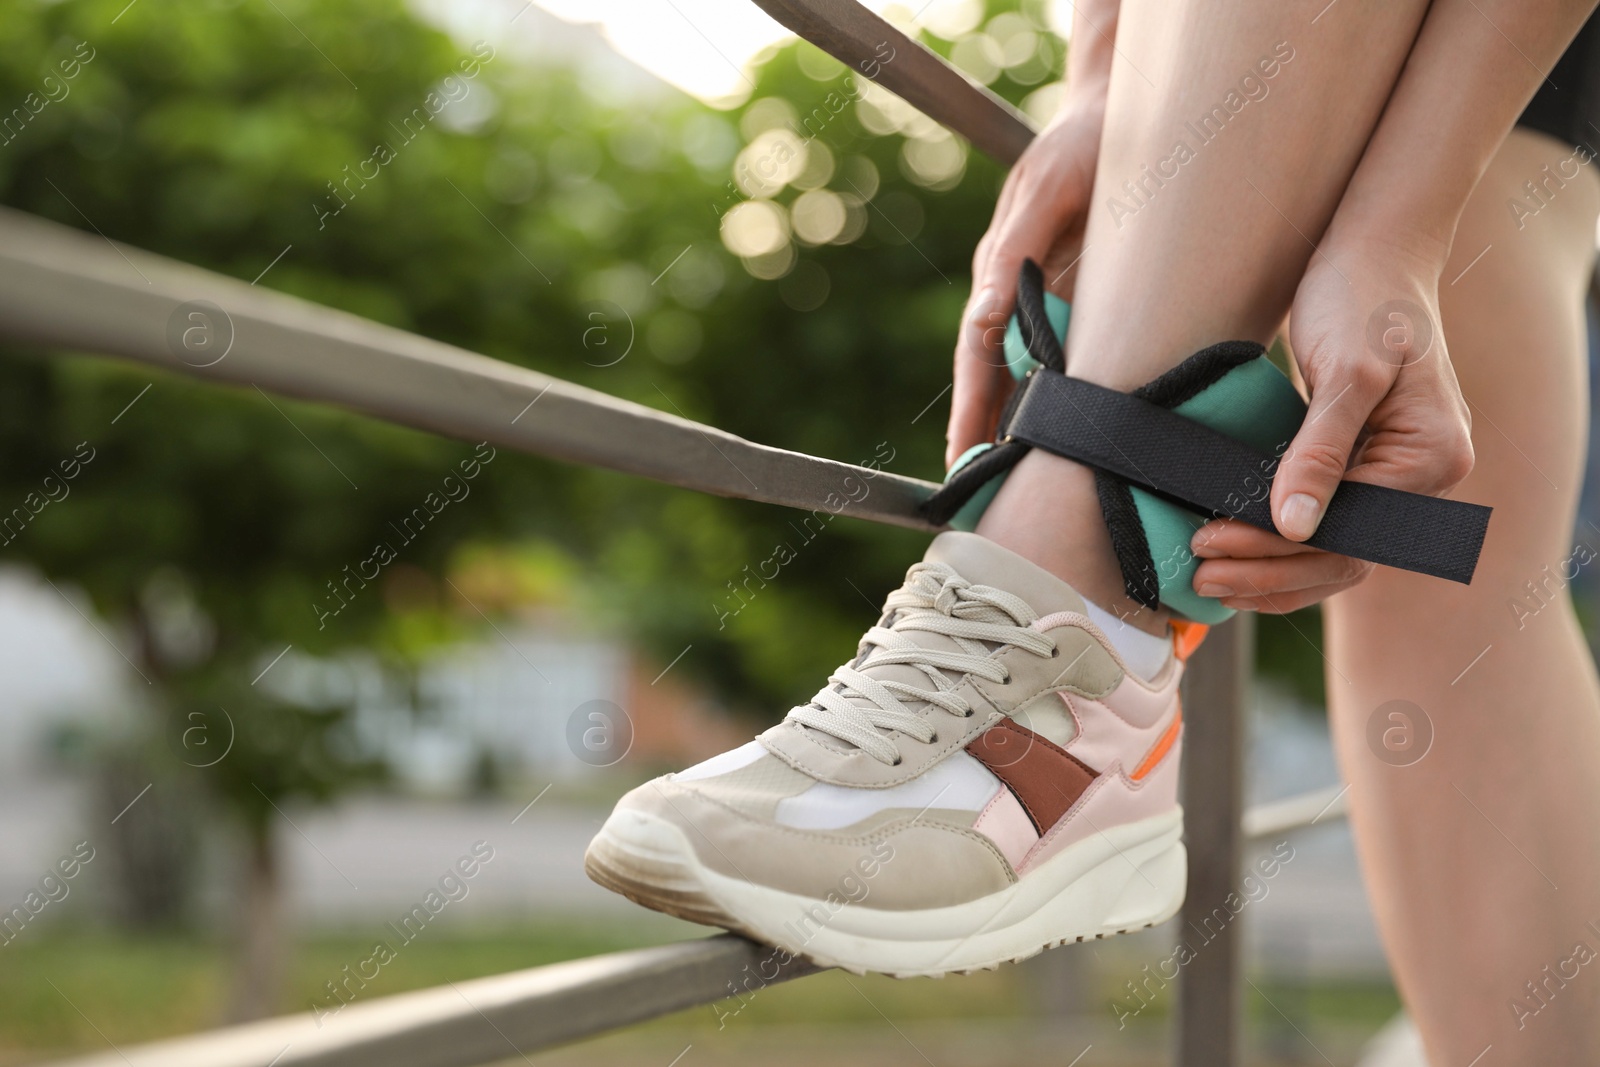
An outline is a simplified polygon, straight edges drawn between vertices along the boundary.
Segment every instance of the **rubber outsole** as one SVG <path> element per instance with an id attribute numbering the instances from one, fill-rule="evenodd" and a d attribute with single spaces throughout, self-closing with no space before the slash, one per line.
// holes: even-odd
<path id="1" fill-rule="evenodd" d="M 1114 828 L 1068 847 L 1015 884 L 990 896 L 952 907 L 914 911 L 890 911 L 841 902 L 838 906 L 723 875 L 701 864 L 683 830 L 660 817 L 632 811 L 616 811 L 590 845 L 585 857 L 585 870 L 593 881 L 643 906 L 697 923 L 724 928 L 817 964 L 861 974 L 873 972 L 899 977 L 932 977 L 994 969 L 1004 962 L 1019 962 L 1052 947 L 1113 936 L 1157 925 L 1176 914 L 1182 903 L 1187 870 L 1180 809 L 1168 814 Z"/>

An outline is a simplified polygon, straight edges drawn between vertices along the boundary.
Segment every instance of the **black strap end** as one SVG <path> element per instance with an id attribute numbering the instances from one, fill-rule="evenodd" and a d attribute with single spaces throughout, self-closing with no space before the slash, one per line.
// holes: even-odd
<path id="1" fill-rule="evenodd" d="M 990 480 L 1010 470 L 1029 450 L 1029 446 L 1015 442 L 999 444 L 980 455 L 959 470 L 938 490 L 921 504 L 921 514 L 934 527 L 942 527 L 948 524 L 958 511 Z"/>

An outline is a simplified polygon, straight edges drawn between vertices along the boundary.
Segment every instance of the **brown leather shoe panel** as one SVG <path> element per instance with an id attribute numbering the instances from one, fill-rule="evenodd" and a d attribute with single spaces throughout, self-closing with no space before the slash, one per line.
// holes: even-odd
<path id="1" fill-rule="evenodd" d="M 1040 836 L 1048 832 L 1071 807 L 1097 777 L 1096 772 L 1050 741 L 1009 718 L 1005 718 L 966 746 L 966 750 L 983 764 L 1011 790 L 1029 816 Z"/>

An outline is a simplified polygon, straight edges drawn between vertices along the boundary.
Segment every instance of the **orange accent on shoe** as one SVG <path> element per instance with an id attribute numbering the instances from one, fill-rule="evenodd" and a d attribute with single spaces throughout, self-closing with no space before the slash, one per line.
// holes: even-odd
<path id="1" fill-rule="evenodd" d="M 1173 644 L 1176 657 L 1181 661 L 1185 661 L 1200 647 L 1208 633 L 1209 625 L 1185 620 L 1174 620 L 1170 623 L 1173 633 Z"/>
<path id="2" fill-rule="evenodd" d="M 1129 777 L 1134 781 L 1139 781 L 1148 775 L 1173 747 L 1177 740 L 1181 729 L 1182 720 L 1181 703 L 1177 709 L 1172 722 L 1154 746 Z"/>

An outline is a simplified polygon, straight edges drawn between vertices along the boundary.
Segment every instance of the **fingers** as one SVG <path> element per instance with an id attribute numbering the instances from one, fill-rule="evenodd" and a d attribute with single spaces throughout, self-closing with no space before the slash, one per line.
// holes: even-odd
<path id="1" fill-rule="evenodd" d="M 1204 560 L 1228 557 L 1240 559 L 1288 555 L 1320 551 L 1286 539 L 1277 534 L 1234 519 L 1222 519 L 1209 522 L 1192 536 L 1190 547 L 1194 555 Z"/>
<path id="2" fill-rule="evenodd" d="M 954 358 L 954 390 L 947 436 L 947 465 L 972 446 L 993 439 L 996 417 L 1013 385 L 1002 353 L 1005 329 L 1014 307 L 1017 279 L 1024 259 L 1044 264 L 1080 231 L 1092 183 L 1102 115 L 1093 107 L 1068 112 L 1032 142 L 1006 180 L 991 224 L 974 254 L 972 292 L 965 310 Z"/>
<path id="3" fill-rule="evenodd" d="M 1303 552 L 1295 555 L 1250 559 L 1217 559 L 1204 561 L 1196 571 L 1193 588 L 1201 595 L 1226 601 L 1239 597 L 1276 597 L 1327 587 L 1343 589 L 1356 584 L 1370 572 L 1371 564 L 1334 554 L 1318 552 Z"/>
<path id="4" fill-rule="evenodd" d="M 980 303 L 970 307 L 964 321 L 954 363 L 954 381 L 945 462 L 947 469 L 966 451 L 975 445 L 992 440 L 1000 409 L 1013 384 L 1002 358 L 997 364 L 998 346 L 991 352 L 988 341 L 983 335 L 991 330 L 989 303 Z"/>
<path id="5" fill-rule="evenodd" d="M 1319 603 L 1344 590 L 1347 586 L 1338 585 L 1268 596 L 1247 596 L 1222 599 L 1224 606 L 1241 611 L 1252 611 L 1262 614 L 1287 614 Z"/>
<path id="6" fill-rule="evenodd" d="M 1084 228 L 1081 223 L 1049 251 L 1042 266 L 1047 289 L 1069 302 L 1073 299 L 1077 274 L 1083 251 Z"/>
<path id="7" fill-rule="evenodd" d="M 1200 560 L 1193 583 L 1196 592 L 1234 609 L 1276 613 L 1298 610 L 1361 582 L 1372 571 L 1372 564 L 1311 548 L 1236 520 L 1226 519 L 1209 522 L 1192 537 L 1191 549 Z"/>
<path id="8" fill-rule="evenodd" d="M 1351 480 L 1368 481 L 1423 494 L 1440 495 L 1455 487 L 1471 473 L 1474 463 L 1470 412 L 1447 362 L 1441 358 L 1430 367 L 1403 370 L 1396 386 L 1373 413 L 1369 435 L 1362 441 L 1347 476 Z"/>
<path id="9" fill-rule="evenodd" d="M 1050 258 L 1050 253 L 1068 232 L 1083 210 L 1083 200 L 1074 187 L 1053 181 L 1045 182 L 1030 181 L 1021 185 L 1007 206 L 1004 216 L 997 214 L 987 237 L 980 262 L 975 264 L 974 294 L 989 290 L 1005 296 L 1005 314 L 1009 315 L 1021 266 L 1026 258 L 1042 264 Z"/>
<path id="10" fill-rule="evenodd" d="M 992 440 L 999 411 L 1013 384 L 1003 353 L 1004 332 L 1014 307 L 1017 277 L 1024 259 L 1043 261 L 1067 220 L 1079 207 L 1076 197 L 1054 196 L 1031 180 L 1016 180 L 1024 177 L 1019 170 L 1008 183 L 988 233 L 980 243 L 974 259 L 973 289 L 966 308 L 954 358 L 954 389 L 947 435 L 946 466 L 975 444 Z"/>
<path id="11" fill-rule="evenodd" d="M 1336 487 L 1345 474 L 1351 454 L 1371 412 L 1388 391 L 1394 376 L 1379 360 L 1328 360 L 1310 364 L 1322 373 L 1306 375 L 1313 391 L 1307 416 L 1280 463 L 1271 490 L 1272 515 L 1279 532 L 1292 541 L 1303 542 L 1315 533 Z"/>
<path id="12" fill-rule="evenodd" d="M 997 280 L 993 250 L 1009 201 L 1003 197 L 990 231 L 980 243 L 974 257 L 972 292 L 965 308 L 954 357 L 952 402 L 947 430 L 946 467 L 952 466 L 957 458 L 974 445 L 992 440 L 1001 402 L 1012 384 L 1003 354 L 1004 331 L 1014 305 L 1015 272 L 1006 285 Z"/>

